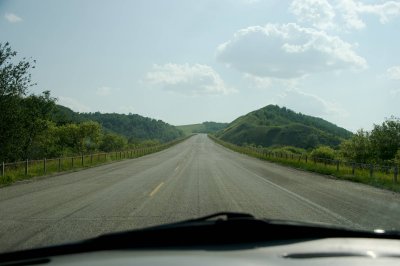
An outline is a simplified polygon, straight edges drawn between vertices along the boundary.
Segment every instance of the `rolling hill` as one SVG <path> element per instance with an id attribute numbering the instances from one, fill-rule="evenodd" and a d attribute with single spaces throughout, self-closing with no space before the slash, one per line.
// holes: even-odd
<path id="1" fill-rule="evenodd" d="M 75 112 L 68 108 L 60 105 L 57 105 L 53 115 L 53 121 L 58 124 L 75 123 L 86 121 L 95 121 L 102 125 L 102 126 L 105 131 L 116 133 L 124 136 L 129 139 L 142 140 L 158 140 L 162 142 L 166 142 L 180 137 L 184 134 L 182 131 L 171 125 L 160 120 L 153 119 L 134 114 L 100 113 L 101 112 L 89 113 L 81 113 Z"/>
<path id="2" fill-rule="evenodd" d="M 225 141 L 240 145 L 252 144 L 266 147 L 273 146 L 293 146 L 307 149 L 314 148 L 320 145 L 325 145 L 333 147 L 337 147 L 343 139 L 346 139 L 352 136 L 351 132 L 347 130 L 320 118 L 310 116 L 295 112 L 289 109 L 275 105 L 269 105 L 265 107 L 247 114 L 238 118 L 229 124 L 225 129 L 218 131 L 215 136 Z"/>

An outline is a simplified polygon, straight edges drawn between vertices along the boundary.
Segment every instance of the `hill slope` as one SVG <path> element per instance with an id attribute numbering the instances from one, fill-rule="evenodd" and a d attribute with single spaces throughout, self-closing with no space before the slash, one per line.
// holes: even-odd
<path id="1" fill-rule="evenodd" d="M 227 127 L 228 123 L 208 122 L 204 122 L 200 124 L 196 124 L 186 125 L 176 126 L 177 128 L 181 130 L 187 135 L 194 133 L 214 133 L 218 131 Z"/>
<path id="2" fill-rule="evenodd" d="M 276 145 L 283 146 L 288 145 L 307 149 L 316 147 L 320 145 L 326 145 L 336 147 L 342 140 L 350 137 L 352 133 L 331 123 L 320 118 L 310 116 L 295 112 L 287 108 L 274 105 L 269 105 L 265 107 L 238 118 L 232 122 L 224 129 L 216 133 L 216 136 L 225 141 L 240 145 L 247 144 L 253 144 L 267 147 Z"/>
<path id="3" fill-rule="evenodd" d="M 155 139 L 166 142 L 177 138 L 183 136 L 183 132 L 175 127 L 160 120 L 157 120 L 145 117 L 135 114 L 131 114 L 103 113 L 98 112 L 92 113 L 77 113 L 66 107 L 58 105 L 54 113 L 53 118 L 54 121 L 59 124 L 72 123 L 78 123 L 84 121 L 95 121 L 101 124 L 104 130 L 111 132 L 117 133 L 126 137 L 139 140 Z"/>

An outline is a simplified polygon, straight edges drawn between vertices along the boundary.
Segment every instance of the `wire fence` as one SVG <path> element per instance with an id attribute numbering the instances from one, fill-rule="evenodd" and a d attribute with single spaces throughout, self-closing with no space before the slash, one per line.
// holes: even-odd
<path id="1" fill-rule="evenodd" d="M 9 163 L 2 162 L 0 172 L 0 184 L 8 184 L 18 180 L 26 179 L 28 178 L 62 172 L 86 168 L 114 161 L 137 158 L 142 156 L 160 151 L 179 143 L 188 138 L 187 137 L 162 144 L 153 146 L 136 148 L 137 149 L 113 152 L 104 152 L 74 156 L 55 158 L 49 159 L 45 158 L 37 160 L 27 160 Z"/>
<path id="2" fill-rule="evenodd" d="M 397 184 L 399 176 L 399 165 L 394 165 L 387 166 L 383 165 L 359 163 L 332 159 L 313 157 L 306 154 L 296 154 L 281 152 L 276 152 L 266 149 L 268 148 L 245 147 L 236 145 L 231 143 L 225 142 L 212 136 L 209 137 L 214 140 L 214 141 L 232 150 L 265 160 L 284 163 L 287 164 L 305 169 L 328 174 L 334 174 L 346 177 L 355 177 L 368 178 L 373 181 L 389 181 Z"/>

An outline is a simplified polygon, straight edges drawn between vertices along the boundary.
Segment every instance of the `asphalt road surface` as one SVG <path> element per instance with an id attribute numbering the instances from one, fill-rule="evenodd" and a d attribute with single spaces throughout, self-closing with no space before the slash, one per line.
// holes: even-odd
<path id="1" fill-rule="evenodd" d="M 200 134 L 166 150 L 139 158 L 123 161 L 75 172 L 17 184 L 0 189 L 0 252 L 50 245 L 79 240 L 110 232 L 139 228 L 202 216 L 221 211 L 235 211 L 251 213 L 257 217 L 325 223 L 364 229 L 381 228 L 400 230 L 400 198 L 398 194 L 360 184 L 344 181 L 281 166 L 263 161 L 233 152 L 215 143 L 204 134 Z"/>

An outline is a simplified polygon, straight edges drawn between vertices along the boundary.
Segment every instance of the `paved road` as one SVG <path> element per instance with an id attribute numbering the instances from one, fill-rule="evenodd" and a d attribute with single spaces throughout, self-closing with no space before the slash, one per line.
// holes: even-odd
<path id="1" fill-rule="evenodd" d="M 245 156 L 231 151 L 214 143 L 205 135 L 197 135 L 165 151 L 136 159 L 123 161 L 81 171 L 14 185 L 0 189 L 0 252 L 42 246 L 93 237 L 103 233 L 143 227 L 201 216 L 220 211 L 236 211 L 252 213 L 258 217 L 307 221 L 333 224 L 358 228 L 400 228 L 400 196 L 393 193 L 359 184 L 327 178 L 322 176 L 292 169 Z"/>

